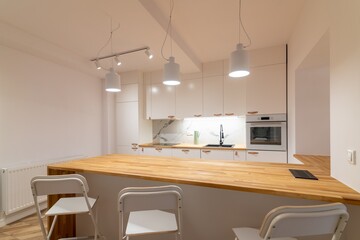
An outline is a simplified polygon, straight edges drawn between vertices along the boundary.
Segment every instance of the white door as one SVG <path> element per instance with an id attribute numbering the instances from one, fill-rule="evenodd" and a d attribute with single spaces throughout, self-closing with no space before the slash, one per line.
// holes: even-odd
<path id="1" fill-rule="evenodd" d="M 224 115 L 227 116 L 234 116 L 232 115 L 238 116 L 245 115 L 246 113 L 246 78 L 232 78 L 228 76 L 225 76 L 224 81 Z"/>
<path id="2" fill-rule="evenodd" d="M 223 114 L 223 76 L 212 76 L 210 77 L 204 77 L 203 80 L 203 116 L 209 117 L 212 116 L 222 116 Z"/>
<path id="3" fill-rule="evenodd" d="M 170 118 L 170 119 L 175 117 L 175 86 L 168 86 L 161 83 L 155 83 L 157 84 L 152 84 L 151 89 L 151 118 L 154 119 L 166 119 Z"/>
<path id="4" fill-rule="evenodd" d="M 162 156 L 171 157 L 172 155 L 172 149 L 170 148 L 152 147 L 144 147 L 142 148 L 141 149 L 141 153 L 139 153 L 143 155 L 154 156 Z"/>

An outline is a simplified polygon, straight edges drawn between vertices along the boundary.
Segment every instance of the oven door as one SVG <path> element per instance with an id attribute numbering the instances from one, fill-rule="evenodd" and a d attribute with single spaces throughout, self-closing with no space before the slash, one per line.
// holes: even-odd
<path id="1" fill-rule="evenodd" d="M 281 150 L 286 151 L 286 122 L 250 122 L 245 125 L 247 126 L 246 139 L 247 149 L 260 150 Z"/>

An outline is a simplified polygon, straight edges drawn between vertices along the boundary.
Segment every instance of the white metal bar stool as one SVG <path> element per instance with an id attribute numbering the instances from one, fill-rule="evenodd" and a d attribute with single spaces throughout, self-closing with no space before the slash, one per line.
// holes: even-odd
<path id="1" fill-rule="evenodd" d="M 182 197 L 182 190 L 178 186 L 170 185 L 169 186 L 151 187 L 132 187 L 126 188 L 120 191 L 118 197 L 118 208 L 120 216 L 119 228 L 120 234 L 119 232 L 120 239 L 128 239 L 133 236 L 152 234 L 174 233 L 176 239 L 181 239 L 181 219 Z"/>
<path id="2" fill-rule="evenodd" d="M 89 188 L 86 179 L 82 176 L 78 174 L 70 174 L 68 175 L 35 176 L 31 181 L 31 187 L 37 214 L 44 240 L 49 240 L 52 234 L 56 222 L 59 215 L 64 215 L 88 213 L 90 215 L 95 231 L 94 235 L 91 239 L 96 239 L 100 238 L 97 223 L 96 214 L 94 214 L 93 209 L 96 203 L 97 199 L 88 197 L 87 192 L 88 194 Z M 67 197 L 61 198 L 42 216 L 40 211 L 40 207 L 36 197 L 46 195 L 52 195 L 54 194 L 76 194 L 76 197 Z M 47 232 L 43 223 L 42 218 L 48 216 L 54 216 L 50 229 Z M 73 237 L 65 239 L 90 239 L 90 237 Z"/>
<path id="3" fill-rule="evenodd" d="M 297 239 L 291 237 L 312 236 L 328 234 L 332 234 L 332 240 L 339 240 L 347 223 L 349 216 L 345 205 L 340 203 L 333 203 L 329 204 L 308 206 L 285 206 L 276 208 L 269 212 L 264 219 L 264 220 L 260 229 L 248 228 L 233 228 L 237 240 L 270 240 L 268 239 L 277 240 L 286 240 Z"/>

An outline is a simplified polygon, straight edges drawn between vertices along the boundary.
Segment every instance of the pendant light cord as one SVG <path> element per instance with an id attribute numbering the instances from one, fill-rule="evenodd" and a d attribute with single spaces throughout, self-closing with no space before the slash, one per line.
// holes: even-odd
<path id="1" fill-rule="evenodd" d="M 163 53 L 163 49 L 167 39 L 167 38 L 170 31 L 170 39 L 171 37 L 170 43 L 171 55 L 172 57 L 172 25 L 171 27 L 172 14 L 174 7 L 174 0 L 170 0 L 170 9 L 169 20 L 166 31 L 166 35 L 163 42 L 161 49 L 161 54 L 163 58 L 167 61 L 169 61 L 169 58 L 166 58 Z"/>
<path id="2" fill-rule="evenodd" d="M 249 47 L 250 47 L 252 42 L 251 43 L 251 39 L 248 34 L 243 24 L 241 17 L 241 0 L 239 0 L 239 17 L 238 15 L 239 21 L 239 36 L 238 34 L 239 42 L 240 44 L 240 36 L 241 28 L 243 29 L 248 40 L 249 40 L 249 44 L 245 46 L 244 47 L 244 48 Z"/>
<path id="3" fill-rule="evenodd" d="M 120 28 L 120 24 L 118 24 L 118 26 L 114 29 L 112 29 L 112 17 L 109 19 L 111 20 L 110 27 L 110 35 L 108 39 L 101 49 L 98 52 L 96 58 L 98 60 L 100 54 L 103 49 L 110 43 L 111 43 L 111 54 L 113 51 L 112 40 L 112 36 L 114 32 L 118 30 Z M 101 68 L 106 70 L 108 71 L 110 70 L 101 66 Z M 100 66 L 100 63 L 99 64 Z"/>

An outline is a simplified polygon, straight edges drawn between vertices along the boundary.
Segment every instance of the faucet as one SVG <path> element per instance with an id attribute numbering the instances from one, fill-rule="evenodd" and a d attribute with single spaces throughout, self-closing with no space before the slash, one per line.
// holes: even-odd
<path id="1" fill-rule="evenodd" d="M 220 125 L 220 135 L 219 133 L 220 137 L 219 143 L 221 147 L 222 146 L 224 141 L 224 136 L 223 127 L 221 123 Z"/>

